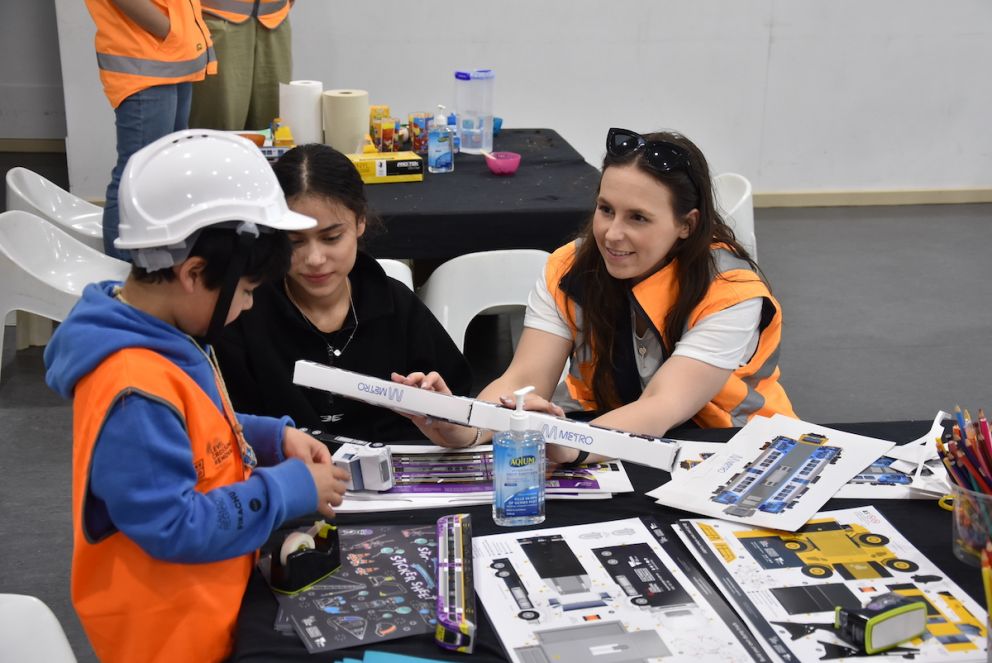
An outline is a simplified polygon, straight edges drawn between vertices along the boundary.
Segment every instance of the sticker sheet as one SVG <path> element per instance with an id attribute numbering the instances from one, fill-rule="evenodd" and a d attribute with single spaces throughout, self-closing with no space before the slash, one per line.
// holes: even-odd
<path id="1" fill-rule="evenodd" d="M 601 523 L 476 537 L 473 541 L 476 592 L 513 663 L 665 661 L 771 661 L 756 640 L 696 567 L 680 543 L 654 520 L 635 518 Z"/>
<path id="2" fill-rule="evenodd" d="M 846 661 L 862 658 L 864 652 L 833 634 L 834 607 L 860 608 L 877 595 L 893 592 L 925 602 L 928 615 L 925 635 L 871 657 L 875 660 L 960 661 L 985 660 L 985 611 L 910 543 L 872 507 L 816 513 L 809 523 L 794 533 L 754 528 L 741 524 L 712 519 L 680 520 L 675 529 L 712 579 L 751 627 L 768 653 L 787 663 L 802 661 Z"/>
<path id="3" fill-rule="evenodd" d="M 346 494 L 344 502 L 336 511 L 342 513 L 430 508 L 457 505 L 485 504 L 492 502 L 492 447 L 488 445 L 467 450 L 444 449 L 431 445 L 390 445 L 396 486 L 387 491 L 351 491 Z M 634 491 L 622 462 L 614 460 L 575 468 L 557 468 L 546 480 L 546 499 L 608 499 L 615 493 Z"/>
<path id="4" fill-rule="evenodd" d="M 846 483 L 892 447 L 892 442 L 850 434 L 783 416 L 770 417 L 755 417 L 719 450 L 690 471 L 674 475 L 671 481 L 648 493 L 661 504 L 691 512 L 768 528 L 796 531 Z"/>
<path id="5" fill-rule="evenodd" d="M 310 589 L 291 596 L 274 592 L 281 607 L 274 628 L 284 631 L 289 624 L 311 653 L 327 651 L 389 640 L 416 634 L 433 632 L 436 624 L 435 616 L 437 542 L 434 524 L 412 528 L 381 526 L 365 528 L 339 527 L 342 563 L 337 571 Z"/>

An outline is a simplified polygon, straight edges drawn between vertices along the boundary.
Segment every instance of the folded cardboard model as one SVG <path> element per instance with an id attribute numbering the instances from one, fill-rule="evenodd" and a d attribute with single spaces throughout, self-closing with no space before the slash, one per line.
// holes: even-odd
<path id="1" fill-rule="evenodd" d="M 446 395 L 311 362 L 300 360 L 295 365 L 294 382 L 299 385 L 319 389 L 378 406 L 494 431 L 509 430 L 512 410 L 490 403 L 463 397 Z M 670 471 L 678 450 L 678 441 L 666 438 L 655 438 L 556 417 L 542 413 L 528 412 L 528 428 L 542 431 L 547 443 L 553 443 L 665 470 Z"/>

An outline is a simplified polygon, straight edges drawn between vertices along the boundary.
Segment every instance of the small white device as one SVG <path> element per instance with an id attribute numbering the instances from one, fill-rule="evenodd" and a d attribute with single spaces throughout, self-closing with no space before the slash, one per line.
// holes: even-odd
<path id="1" fill-rule="evenodd" d="M 348 470 L 351 476 L 347 486 L 347 490 L 361 490 L 384 491 L 391 489 L 395 484 L 390 448 L 383 443 L 354 440 L 343 444 L 333 455 L 332 459 L 335 466 Z"/>

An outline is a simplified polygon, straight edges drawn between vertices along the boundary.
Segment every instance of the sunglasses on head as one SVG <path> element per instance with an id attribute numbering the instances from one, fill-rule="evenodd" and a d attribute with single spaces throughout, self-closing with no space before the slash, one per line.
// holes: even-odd
<path id="1" fill-rule="evenodd" d="M 607 140 L 607 153 L 614 157 L 623 157 L 643 149 L 645 160 L 654 168 L 662 172 L 666 172 L 681 169 L 688 169 L 689 163 L 689 154 L 684 148 L 666 141 L 649 141 L 639 134 L 630 130 L 611 128 L 608 133 Z"/>

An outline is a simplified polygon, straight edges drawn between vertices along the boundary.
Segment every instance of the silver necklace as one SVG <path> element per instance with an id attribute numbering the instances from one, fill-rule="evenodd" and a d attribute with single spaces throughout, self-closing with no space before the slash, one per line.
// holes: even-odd
<path id="1" fill-rule="evenodd" d="M 309 327 L 321 340 L 325 344 L 328 358 L 328 364 L 333 365 L 335 358 L 340 357 L 349 345 L 357 332 L 358 324 L 357 311 L 354 305 L 352 290 L 349 279 L 348 284 L 348 289 L 349 307 L 352 314 L 354 325 L 351 333 L 345 343 L 341 348 L 335 348 L 328 342 L 326 334 L 319 329 L 306 314 L 301 306 L 294 297 L 288 285 L 288 282 L 284 281 L 284 288 L 291 302 L 297 310 Z"/>

